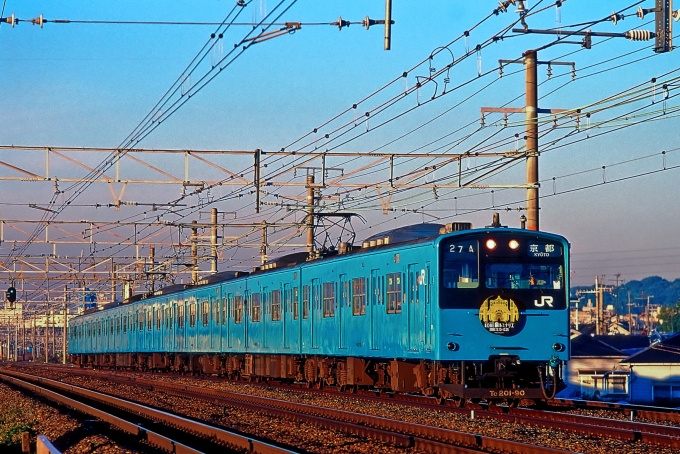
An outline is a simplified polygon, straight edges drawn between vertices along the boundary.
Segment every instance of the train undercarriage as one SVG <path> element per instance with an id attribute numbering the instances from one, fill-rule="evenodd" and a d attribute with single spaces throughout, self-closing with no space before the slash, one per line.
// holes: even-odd
<path id="1" fill-rule="evenodd" d="M 206 374 L 253 381 L 272 380 L 301 383 L 311 387 L 338 386 L 341 390 L 352 391 L 362 389 L 409 394 L 418 394 L 437 397 L 440 402 L 450 399 L 456 404 L 462 406 L 469 400 L 474 402 L 483 401 L 494 403 L 503 401 L 515 404 L 524 399 L 540 402 L 551 398 L 564 387 L 560 363 L 521 362 L 517 356 L 491 356 L 488 361 L 472 361 L 442 362 L 422 360 L 415 361 L 351 357 L 328 357 L 295 355 L 251 354 L 125 353 L 85 354 L 70 355 L 71 362 L 80 367 L 167 372 L 197 375 Z"/>

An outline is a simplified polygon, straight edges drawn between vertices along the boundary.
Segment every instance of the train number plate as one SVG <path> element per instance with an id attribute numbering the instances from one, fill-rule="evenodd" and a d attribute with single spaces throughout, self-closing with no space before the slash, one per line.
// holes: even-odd
<path id="1" fill-rule="evenodd" d="M 525 396 L 525 390 L 519 389 L 502 389 L 500 390 L 489 390 L 489 397 L 503 397 L 516 398 L 520 398 Z"/>

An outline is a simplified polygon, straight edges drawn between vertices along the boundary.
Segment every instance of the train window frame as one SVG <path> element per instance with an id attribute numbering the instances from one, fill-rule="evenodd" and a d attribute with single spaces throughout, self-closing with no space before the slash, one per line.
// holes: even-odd
<path id="1" fill-rule="evenodd" d="M 172 305 L 169 305 L 165 307 L 165 313 L 164 317 L 165 321 L 165 328 L 169 330 L 172 326 Z"/>
<path id="2" fill-rule="evenodd" d="M 281 290 L 272 290 L 271 295 L 271 321 L 281 321 Z"/>
<path id="3" fill-rule="evenodd" d="M 386 310 L 388 314 L 393 314 L 402 313 L 403 276 L 399 271 L 395 273 L 389 273 L 385 276 L 386 284 Z"/>
<path id="4" fill-rule="evenodd" d="M 222 297 L 222 317 L 221 324 L 226 324 L 227 321 L 230 314 L 230 307 L 233 296 L 234 295 L 230 294 L 226 297 Z"/>
<path id="5" fill-rule="evenodd" d="M 367 281 L 365 277 L 358 278 L 352 278 L 352 295 L 353 315 L 357 316 L 366 315 L 367 287 Z"/>
<path id="6" fill-rule="evenodd" d="M 108 320 L 110 327 L 109 325 L 110 331 L 110 335 L 113 335 L 114 333 L 114 324 L 116 323 L 112 323 L 110 317 Z"/>
<path id="7" fill-rule="evenodd" d="M 335 289 L 335 282 L 324 282 L 322 287 L 323 295 L 323 317 L 334 317 L 335 315 L 336 294 Z"/>
<path id="8" fill-rule="evenodd" d="M 242 295 L 234 295 L 234 324 L 241 324 L 243 320 L 244 306 L 244 300 Z"/>
<path id="9" fill-rule="evenodd" d="M 161 330 L 162 324 L 162 322 L 163 308 L 159 306 L 156 310 L 156 329 L 157 331 Z"/>
<path id="10" fill-rule="evenodd" d="M 310 305 L 311 290 L 309 285 L 303 286 L 302 303 L 302 319 L 309 319 Z"/>
<path id="11" fill-rule="evenodd" d="M 299 288 L 296 286 L 292 288 L 293 312 L 293 319 L 296 320 L 299 318 Z"/>
<path id="12" fill-rule="evenodd" d="M 257 292 L 251 294 L 251 321 L 256 323 L 261 321 L 261 314 L 262 310 L 261 308 L 262 302 L 262 298 L 261 293 Z"/>
<path id="13" fill-rule="evenodd" d="M 148 311 L 144 311 L 147 313 L 147 331 L 151 331 L 153 326 L 153 307 L 149 308 Z"/>
<path id="14" fill-rule="evenodd" d="M 197 302 L 193 302 L 189 304 L 189 328 L 193 328 L 196 326 L 197 320 Z"/>
<path id="15" fill-rule="evenodd" d="M 137 319 L 139 327 L 139 331 L 141 332 L 145 329 L 144 328 L 146 317 L 146 310 L 144 310 L 140 309 L 138 312 Z"/>
<path id="16" fill-rule="evenodd" d="M 185 323 L 185 306 L 186 302 L 182 303 L 177 304 L 177 325 L 178 329 L 184 329 Z"/>
<path id="17" fill-rule="evenodd" d="M 210 301 L 208 300 L 203 300 L 201 306 L 201 316 L 202 326 L 208 326 L 209 322 L 210 308 Z"/>
<path id="18" fill-rule="evenodd" d="M 127 333 L 128 315 L 126 314 L 123 315 L 123 320 L 122 325 L 123 333 Z"/>
<path id="19" fill-rule="evenodd" d="M 215 299 L 211 299 L 212 312 L 213 316 L 213 320 L 214 324 L 219 325 L 220 323 L 220 313 L 221 315 L 220 306 L 220 299 L 218 298 L 213 298 Z"/>

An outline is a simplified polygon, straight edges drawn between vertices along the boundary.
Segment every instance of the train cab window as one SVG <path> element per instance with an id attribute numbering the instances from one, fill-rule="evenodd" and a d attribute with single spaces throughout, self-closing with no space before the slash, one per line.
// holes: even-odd
<path id="1" fill-rule="evenodd" d="M 197 318 L 197 305 L 196 303 L 192 303 L 190 304 L 189 305 L 189 325 L 190 327 L 194 327 L 196 326 Z"/>
<path id="2" fill-rule="evenodd" d="M 324 282 L 323 285 L 323 317 L 333 317 L 335 308 L 335 282 Z"/>
<path id="3" fill-rule="evenodd" d="M 478 242 L 475 240 L 460 240 L 462 241 L 443 244 L 442 259 L 442 286 L 445 288 L 477 288 L 479 285 L 479 271 Z"/>
<path id="4" fill-rule="evenodd" d="M 352 281 L 352 291 L 353 311 L 353 315 L 365 315 L 366 311 L 366 278 L 353 278 Z"/>
<path id="5" fill-rule="evenodd" d="M 259 322 L 261 319 L 261 293 L 253 293 L 251 298 L 251 302 L 252 310 L 251 318 L 253 322 Z"/>
<path id="6" fill-rule="evenodd" d="M 271 318 L 273 321 L 277 321 L 281 320 L 281 290 L 273 290 L 271 293 Z"/>
<path id="7" fill-rule="evenodd" d="M 185 309 L 184 304 L 180 303 L 177 306 L 177 327 L 181 329 L 184 328 L 185 320 Z"/>
<path id="8" fill-rule="evenodd" d="M 401 273 L 391 273 L 386 276 L 387 284 L 387 313 L 402 313 L 402 282 Z"/>
<path id="9" fill-rule="evenodd" d="M 244 310 L 244 305 L 243 296 L 239 295 L 234 297 L 234 323 L 238 324 L 242 323 L 243 316 Z"/>
<path id="10" fill-rule="evenodd" d="M 512 263 L 490 263 L 486 265 L 485 273 L 486 287 L 491 288 L 524 289 L 560 289 L 564 288 L 564 283 L 563 268 L 561 264 Z"/>
<path id="11" fill-rule="evenodd" d="M 207 326 L 209 322 L 209 301 L 203 301 L 202 304 L 202 312 L 201 317 L 203 326 Z"/>

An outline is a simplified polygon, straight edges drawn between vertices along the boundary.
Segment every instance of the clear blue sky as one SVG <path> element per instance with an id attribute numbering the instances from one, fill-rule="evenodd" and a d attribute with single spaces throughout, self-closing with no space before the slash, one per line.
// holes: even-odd
<path id="1" fill-rule="evenodd" d="M 297 33 L 254 45 L 137 146 L 144 148 L 251 150 L 279 150 L 370 94 L 460 36 L 497 7 L 497 1 L 394 1 L 392 51 L 383 51 L 382 26 L 367 30 L 356 24 L 339 31 L 335 26 L 304 26 Z M 0 112 L 0 145 L 116 147 L 128 136 L 202 47 L 215 27 L 181 25 L 45 24 L 43 29 L 22 21 L 13 28 L 0 24 L 0 90 L 3 108 Z M 626 281 L 656 274 L 671 280 L 680 277 L 680 204 L 677 186 L 679 170 L 668 170 L 604 185 L 598 183 L 639 175 L 663 167 L 661 151 L 678 148 L 680 123 L 676 117 L 643 124 L 559 148 L 549 147 L 540 157 L 541 195 L 558 194 L 541 199 L 541 229 L 565 235 L 572 243 L 572 285 L 592 284 L 595 275 L 606 275 L 608 282 L 618 272 Z M 524 51 L 550 43 L 554 36 L 508 36 L 452 68 L 449 76 L 452 86 L 469 81 L 465 86 L 339 148 L 348 151 L 434 151 L 437 145 L 427 145 L 472 122 L 471 126 L 454 133 L 449 140 L 461 139 L 477 130 L 481 106 L 524 106 L 524 77 L 519 66 L 477 79 L 479 64 L 483 73 L 497 67 L 499 59 L 518 59 Z M 645 82 L 650 94 L 642 102 L 592 115 L 591 122 L 629 114 L 617 124 L 624 125 L 640 120 L 630 111 L 651 105 L 638 113 L 657 111 L 662 105 L 662 88 L 658 86 L 652 107 L 651 79 L 678 68 L 680 51 L 656 55 L 651 50 L 652 42 L 594 38 L 591 51 L 572 44 L 560 44 L 541 51 L 538 59 L 576 62 L 576 80 L 570 84 L 569 68 L 556 66 L 549 81 L 544 66 L 539 69 L 539 94 L 541 107 L 570 109 L 596 102 Z M 43 14 L 45 18 L 90 21 L 222 21 L 235 1 L 112 1 L 4 1 L 4 17 L 14 14 L 24 20 Z M 391 226 L 444 217 L 441 221 L 464 220 L 453 212 L 495 206 L 514 210 L 501 213 L 504 223 L 517 227 L 524 190 L 442 192 L 436 204 L 426 191 L 411 191 L 394 206 L 417 207 L 416 199 L 430 207 L 430 214 L 380 214 L 373 201 L 355 206 L 370 223 L 356 223 L 358 240 Z M 282 16 L 281 21 L 324 22 L 384 17 L 384 1 L 298 1 Z M 553 7 L 526 20 L 531 28 L 543 29 L 595 20 L 629 6 L 634 2 L 567 0 L 558 11 Z M 38 217 L 34 210 L 7 207 L 8 192 L 25 203 L 48 203 L 53 188 L 46 183 L 0 183 L 5 189 L 0 205 L 0 218 Z M 449 47 L 455 59 L 502 30 L 518 17 L 511 5 L 509 12 L 494 17 Z M 490 126 L 450 150 L 453 154 L 495 141 L 523 130 Z M 128 216 L 138 212 L 67 208 L 58 219 L 108 219 Z M 251 196 L 218 205 L 221 211 L 236 210 L 252 222 L 277 218 L 274 210 L 256 217 Z M 130 188 L 126 198 L 160 202 L 176 198 L 180 190 Z M 369 108 L 415 84 L 415 75 L 427 76 L 429 68 L 424 64 L 389 90 L 365 103 Z M 238 21 L 258 21 L 280 2 L 254 0 Z M 525 181 L 522 164 L 484 181 L 490 184 L 520 184 Z M 631 15 L 617 25 L 607 22 L 592 26 L 593 31 L 625 32 L 644 23 Z M 432 95 L 429 87 L 386 112 L 384 119 L 395 116 Z M 225 34 L 222 55 L 226 54 L 249 28 L 241 25 Z M 79 201 L 108 200 L 108 190 L 91 186 Z M 465 214 L 477 226 L 490 223 L 492 209 Z M 0 151 L 0 161 L 23 163 L 18 151 Z M 541 145 L 566 134 L 572 125 L 542 136 Z M 666 154 L 666 166 L 680 165 L 680 150 Z M 583 117 L 578 140 L 605 130 L 586 131 L 589 121 Z M 438 120 L 400 140 L 394 139 L 448 111 Z M 385 173 L 362 175 L 367 184 L 385 179 Z M 435 70 L 451 61 L 440 54 L 431 62 Z M 230 162 L 234 169 L 249 167 L 250 160 Z M 553 3 L 531 0 L 529 7 L 544 7 Z M 490 162 L 481 158 L 465 164 L 470 167 Z M 679 104 L 673 97 L 666 102 L 669 109 Z M 653 0 L 641 3 L 642 7 L 654 8 Z M 428 178 L 442 178 L 448 169 Z M 347 172 L 356 164 L 343 163 Z M 461 102 L 493 81 L 489 87 Z M 2 176 L 12 172 L 0 166 Z"/>

